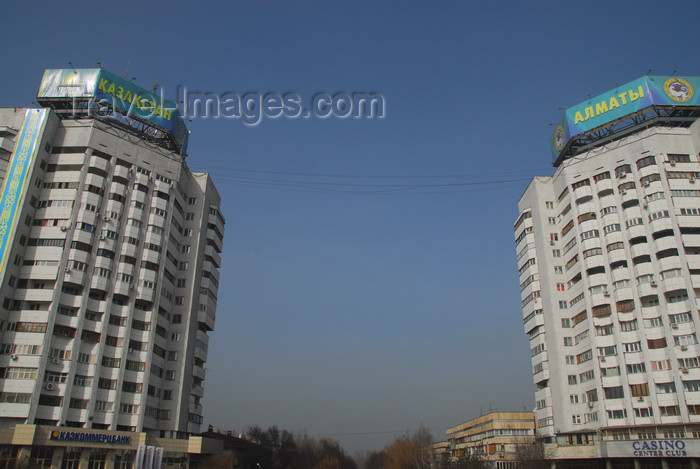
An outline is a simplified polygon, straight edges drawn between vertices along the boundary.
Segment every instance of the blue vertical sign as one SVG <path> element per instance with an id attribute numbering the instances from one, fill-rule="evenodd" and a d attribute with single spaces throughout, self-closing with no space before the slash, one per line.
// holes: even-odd
<path id="1" fill-rule="evenodd" d="M 0 203 L 0 280 L 4 277 L 5 267 L 14 235 L 21 206 L 25 195 L 34 161 L 39 150 L 38 145 L 45 126 L 49 110 L 43 109 L 27 109 L 25 119 L 14 150 L 2 189 Z"/>

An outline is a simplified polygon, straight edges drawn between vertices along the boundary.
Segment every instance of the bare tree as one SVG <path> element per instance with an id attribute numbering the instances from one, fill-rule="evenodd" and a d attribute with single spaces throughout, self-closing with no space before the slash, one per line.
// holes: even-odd
<path id="1" fill-rule="evenodd" d="M 549 469 L 551 465 L 551 461 L 554 457 L 555 453 L 552 449 L 546 446 L 543 440 L 535 440 L 537 441 L 527 443 L 521 442 L 516 443 L 515 450 L 516 458 L 523 469 Z"/>

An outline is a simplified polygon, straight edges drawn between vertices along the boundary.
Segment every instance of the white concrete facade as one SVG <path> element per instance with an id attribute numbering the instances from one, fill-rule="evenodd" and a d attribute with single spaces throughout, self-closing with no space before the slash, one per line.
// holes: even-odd
<path id="1" fill-rule="evenodd" d="M 650 127 L 563 161 L 551 177 L 535 177 L 519 201 L 517 219 L 514 226 L 525 331 L 530 339 L 539 434 L 561 445 L 586 445 L 598 441 L 598 450 L 582 457 L 606 456 L 604 440 L 611 449 L 621 440 L 680 440 L 700 438 L 700 347 L 698 343 L 700 286 L 700 124 L 698 120 L 688 128 Z M 615 456 L 637 457 L 629 444 Z M 695 449 L 695 444 L 684 442 L 677 446 Z"/>
<path id="2" fill-rule="evenodd" d="M 219 210 L 220 198 L 208 174 L 190 172 L 183 157 L 158 147 L 103 122 L 91 119 L 59 120 L 52 110 L 39 141 L 39 150 L 21 206 L 0 287 L 0 427 L 10 427 L 19 424 L 55 425 L 118 431 L 150 432 L 167 438 L 201 431 L 203 389 L 209 334 L 214 327 L 225 220 Z M 0 176 L 3 176 L 24 118 L 25 109 L 0 109 Z"/>

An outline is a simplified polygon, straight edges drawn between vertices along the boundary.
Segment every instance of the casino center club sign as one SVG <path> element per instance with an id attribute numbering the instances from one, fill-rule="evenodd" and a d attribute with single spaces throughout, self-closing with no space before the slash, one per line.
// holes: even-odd
<path id="1" fill-rule="evenodd" d="M 700 77 L 645 76 L 572 107 L 567 109 L 564 115 L 550 138 L 551 150 L 555 161 L 571 138 L 583 134 L 629 115 L 634 114 L 652 106 L 696 106 L 700 105 L 697 91 L 700 87 Z"/>
<path id="2" fill-rule="evenodd" d="M 644 457 L 658 458 L 697 457 L 700 453 L 700 443 L 694 440 L 672 439 L 659 439 L 655 440 L 633 440 L 611 441 L 604 441 L 597 445 L 597 457 L 633 457 L 646 458 Z"/>

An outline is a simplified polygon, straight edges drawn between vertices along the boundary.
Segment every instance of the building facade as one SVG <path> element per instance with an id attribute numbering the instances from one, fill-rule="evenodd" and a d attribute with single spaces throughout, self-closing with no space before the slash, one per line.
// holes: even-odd
<path id="1" fill-rule="evenodd" d="M 209 334 L 214 327 L 224 227 L 219 196 L 208 174 L 191 172 L 185 162 L 186 138 L 182 136 L 183 125 L 175 111 L 157 96 L 99 70 L 47 71 L 38 96 L 42 109 L 0 109 L 0 174 L 3 183 L 0 228 L 0 427 L 10 429 L 18 425 L 39 425 L 74 431 L 137 432 L 157 438 L 183 438 L 200 430 Z M 144 110 L 150 101 L 150 114 L 130 111 L 126 92 L 134 96 L 131 106 Z M 114 97 L 113 102 L 94 102 L 99 90 Z"/>
<path id="2" fill-rule="evenodd" d="M 562 462 L 605 457 L 608 464 L 695 465 L 700 455 L 700 347 L 698 343 L 700 290 L 700 131 L 697 78 L 644 77 L 567 110 L 551 141 L 556 169 L 552 176 L 534 178 L 519 201 L 519 213 L 514 226 L 525 332 L 529 334 L 539 436 L 551 444 Z"/>
<path id="3" fill-rule="evenodd" d="M 492 412 L 486 415 L 476 418 L 446 430 L 447 441 L 435 447 L 436 452 L 441 453 L 447 451 L 452 460 L 467 456 L 477 456 L 481 458 L 493 469 L 514 469 L 518 467 L 518 445 L 529 445 L 535 441 L 535 414 L 531 412 Z"/>

